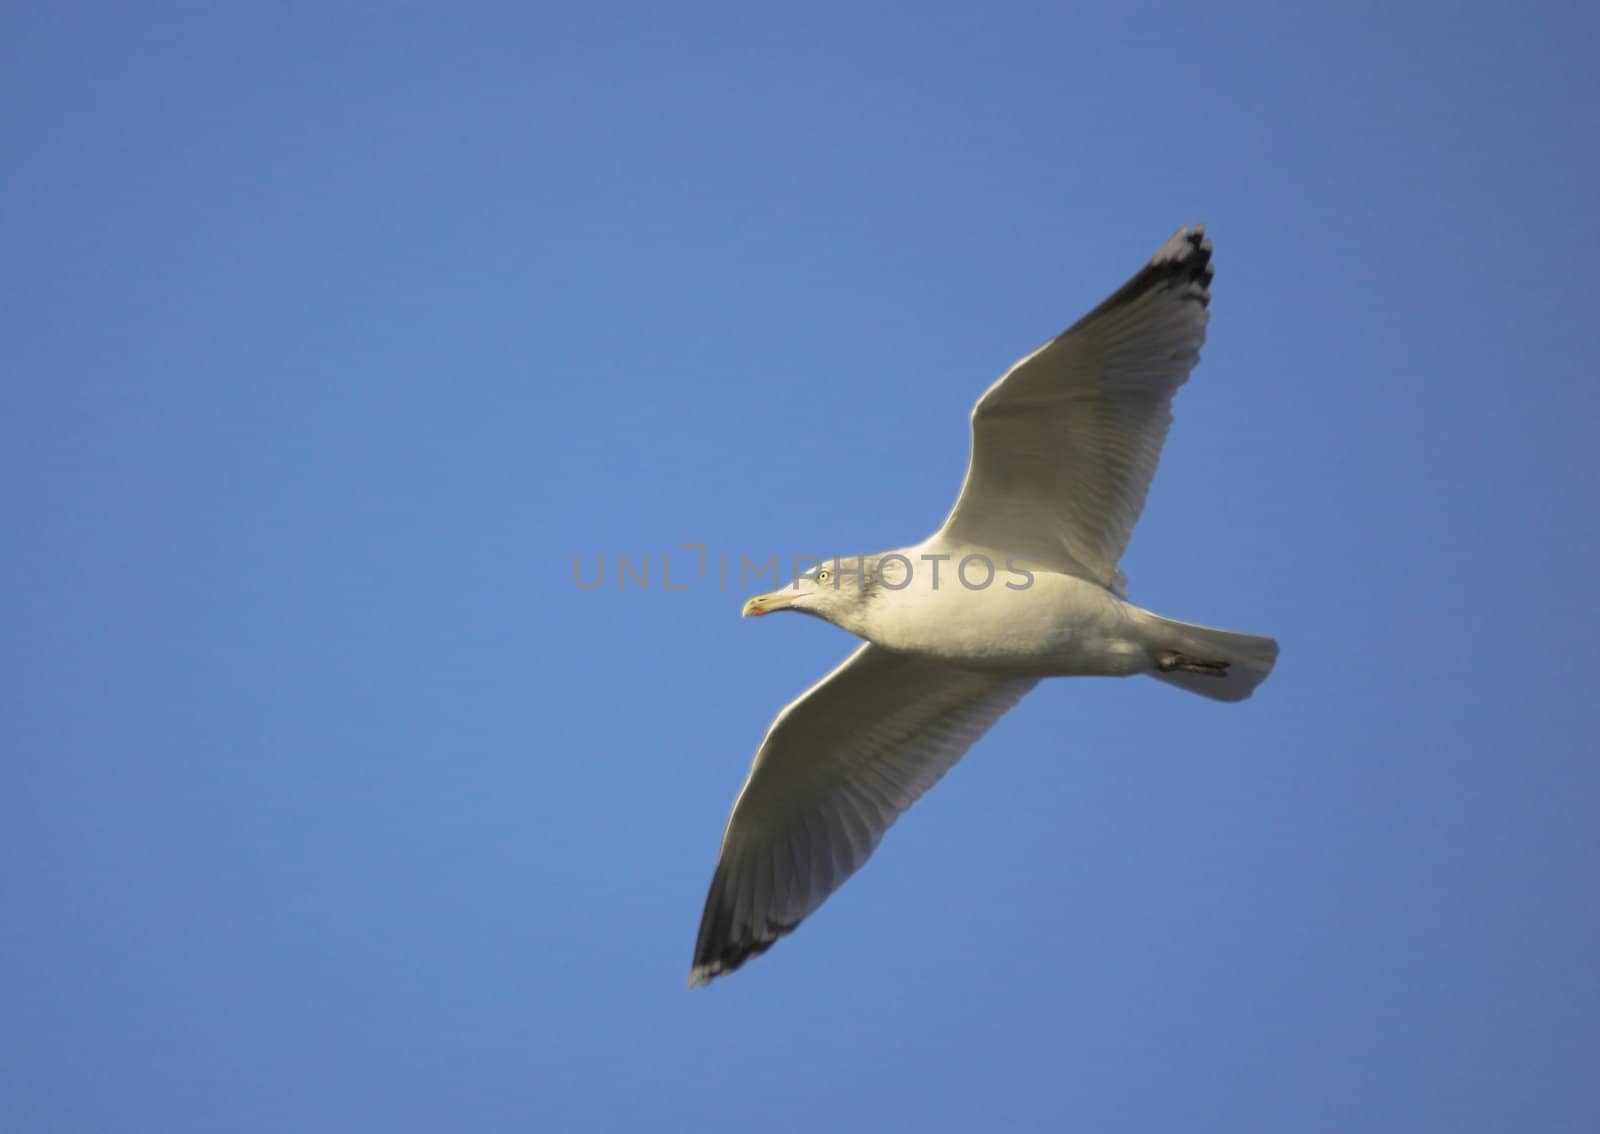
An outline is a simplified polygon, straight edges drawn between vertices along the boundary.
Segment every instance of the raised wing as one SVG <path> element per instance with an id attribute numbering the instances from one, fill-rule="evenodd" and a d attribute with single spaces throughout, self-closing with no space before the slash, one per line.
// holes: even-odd
<path id="1" fill-rule="evenodd" d="M 796 927 L 865 862 L 895 819 L 946 773 L 985 732 L 1037 682 L 954 668 L 865 644 L 835 670 L 780 712 L 760 747 L 730 816 L 702 917 L 689 980 L 691 987 L 732 971 Z"/>
<path id="2" fill-rule="evenodd" d="M 1142 509 L 1172 417 L 1170 401 L 1197 361 L 1208 321 L 1211 245 L 1199 226 L 1179 230 L 1139 274 L 1072 327 L 1017 363 L 981 397 L 972 414 L 972 454 L 959 499 L 936 538 L 985 547 L 1098 582 L 1122 595 L 1126 581 L 1117 566 Z"/>

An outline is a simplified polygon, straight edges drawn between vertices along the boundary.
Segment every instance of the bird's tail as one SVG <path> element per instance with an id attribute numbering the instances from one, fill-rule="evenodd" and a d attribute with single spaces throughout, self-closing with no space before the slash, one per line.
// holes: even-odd
<path id="1" fill-rule="evenodd" d="M 1156 654 L 1159 667 L 1150 674 L 1166 683 L 1215 700 L 1233 702 L 1245 700 L 1273 669 L 1279 650 L 1278 643 L 1272 638 L 1190 624 L 1144 612 L 1148 616 L 1147 640 Z"/>

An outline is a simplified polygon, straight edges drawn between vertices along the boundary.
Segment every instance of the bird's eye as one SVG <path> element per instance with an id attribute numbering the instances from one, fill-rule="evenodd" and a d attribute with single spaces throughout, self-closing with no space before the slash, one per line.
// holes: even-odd
<path id="1" fill-rule="evenodd" d="M 826 583 L 830 576 L 830 572 L 824 568 L 818 572 L 815 579 L 820 583 Z"/>

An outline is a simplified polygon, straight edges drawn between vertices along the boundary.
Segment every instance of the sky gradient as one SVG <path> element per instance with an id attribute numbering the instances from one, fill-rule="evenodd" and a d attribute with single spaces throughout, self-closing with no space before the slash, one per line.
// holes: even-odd
<path id="1" fill-rule="evenodd" d="M 85 6 L 0 13 L 0 499 L 6 533 L 0 606 L 0 1129 L 11 1131 L 673 1130 L 1590 1131 L 1600 1128 L 1600 773 L 1594 753 L 1596 320 L 1600 163 L 1592 5 L 1350 5 L 1309 15 L 1282 5 L 906 6 Z M 852 648 L 842 631 L 798 617 L 740 621 L 738 576 L 719 587 L 713 557 L 855 554 L 915 543 L 940 523 L 961 483 L 969 406 L 996 375 L 1123 282 L 1182 223 L 1205 222 L 1216 246 L 1211 330 L 1124 565 L 1135 601 L 1174 617 L 1279 637 L 1279 669 L 1247 705 L 1216 705 L 1144 679 L 1051 681 L 1020 704 L 887 838 L 874 860 L 789 940 L 707 991 L 683 985 L 726 810 L 772 715 Z M 617 556 L 651 559 L 651 586 L 617 585 Z"/>

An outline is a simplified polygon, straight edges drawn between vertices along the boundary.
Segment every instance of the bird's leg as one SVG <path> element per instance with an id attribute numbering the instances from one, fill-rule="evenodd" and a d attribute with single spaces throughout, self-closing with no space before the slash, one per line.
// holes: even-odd
<path id="1" fill-rule="evenodd" d="M 1226 676 L 1229 666 L 1226 662 L 1207 661 L 1190 657 L 1177 652 L 1168 650 L 1159 652 L 1156 656 L 1158 670 L 1162 672 L 1182 671 L 1219 677 Z"/>

